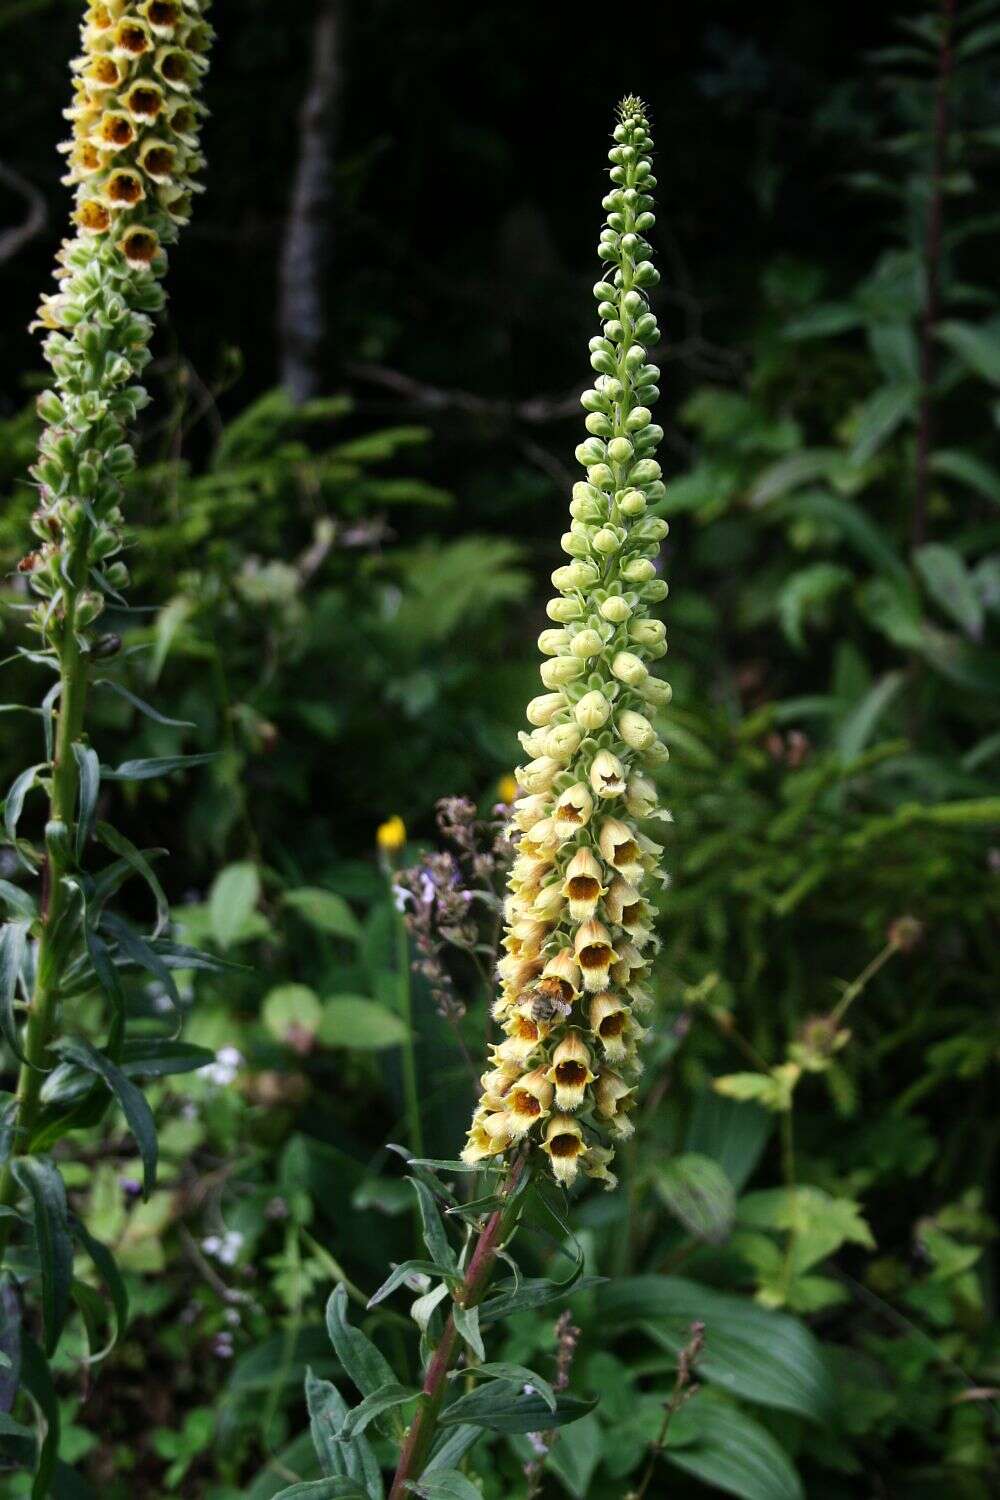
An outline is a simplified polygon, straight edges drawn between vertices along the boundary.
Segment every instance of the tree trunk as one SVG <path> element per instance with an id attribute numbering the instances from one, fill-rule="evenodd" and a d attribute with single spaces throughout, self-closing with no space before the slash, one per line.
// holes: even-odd
<path id="1" fill-rule="evenodd" d="M 326 344 L 326 308 L 325 279 L 331 255 L 335 125 L 341 86 L 340 50 L 343 0 L 319 0 L 312 40 L 312 71 L 300 115 L 299 130 L 300 146 L 279 270 L 278 334 L 280 354 L 280 381 L 297 405 L 319 394 L 323 384 L 323 356 Z"/>

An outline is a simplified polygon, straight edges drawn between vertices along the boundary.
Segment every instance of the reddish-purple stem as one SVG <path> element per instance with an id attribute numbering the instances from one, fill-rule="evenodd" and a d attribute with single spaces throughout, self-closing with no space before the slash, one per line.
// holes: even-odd
<path id="1" fill-rule="evenodd" d="M 949 119 L 949 89 L 953 67 L 952 38 L 957 0 L 942 0 L 942 30 L 934 113 L 931 194 L 925 229 L 924 248 L 925 299 L 921 325 L 920 348 L 920 406 L 918 422 L 914 508 L 912 518 L 912 544 L 916 548 L 923 543 L 926 531 L 933 425 L 934 336 L 940 312 L 940 270 L 943 220 L 944 177 L 947 167 Z"/>
<path id="2" fill-rule="evenodd" d="M 407 1500 L 407 1483 L 420 1477 L 425 1465 L 445 1392 L 448 1374 L 456 1357 L 458 1338 L 453 1316 L 449 1314 L 439 1342 L 427 1367 L 422 1389 L 425 1400 L 420 1404 L 405 1438 L 388 1500 Z M 485 1293 L 492 1275 L 505 1226 L 506 1210 L 506 1206 L 496 1209 L 487 1221 L 479 1236 L 456 1299 L 464 1308 L 477 1305 Z M 502 1189 L 504 1200 L 509 1199 L 525 1168 L 526 1160 L 522 1155 L 513 1163 Z"/>

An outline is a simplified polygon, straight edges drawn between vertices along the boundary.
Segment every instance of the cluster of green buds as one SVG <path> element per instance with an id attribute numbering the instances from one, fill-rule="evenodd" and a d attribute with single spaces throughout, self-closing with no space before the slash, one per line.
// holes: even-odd
<path id="1" fill-rule="evenodd" d="M 668 756 L 648 715 L 670 702 L 670 687 L 648 669 L 666 650 L 663 624 L 648 613 L 668 592 L 656 573 L 656 558 L 668 525 L 646 512 L 665 492 L 654 454 L 663 432 L 650 418 L 660 373 L 646 355 L 660 336 L 646 293 L 659 280 L 644 236 L 653 224 L 651 140 L 642 102 L 630 97 L 621 104 L 611 152 L 611 190 L 602 202 L 608 216 L 597 250 L 606 272 L 594 289 L 604 333 L 591 341 L 591 363 L 598 377 L 582 397 L 589 437 L 575 450 L 587 476 L 573 488 L 571 529 L 561 539 L 570 560 L 551 575 L 558 593 L 546 608 L 553 625 L 540 638 L 544 692 L 527 706 L 531 731 L 520 736 L 528 761 L 516 773 L 523 792 L 513 806 L 513 830 L 518 849 L 510 880 L 496 1017 L 506 1035 L 493 1051 L 463 1157 L 470 1163 L 519 1149 L 529 1140 L 546 1154 L 557 1179 L 568 1186 L 581 1170 L 611 1186 L 614 1142 L 631 1134 L 642 1029 L 637 1018 L 650 1003 L 647 982 L 657 944 L 647 887 L 659 868 L 662 848 L 639 827 L 647 818 L 663 817 L 649 770 Z"/>
<path id="2" fill-rule="evenodd" d="M 165 249 L 189 217 L 194 174 L 202 165 L 197 136 L 204 109 L 195 96 L 213 33 L 204 18 L 209 0 L 93 0 L 82 21 L 82 54 L 74 60 L 74 100 L 67 112 L 74 134 L 62 148 L 69 156 L 68 183 L 76 186 L 75 235 L 63 242 L 57 258 L 58 291 L 43 298 L 35 326 L 49 331 L 44 346 L 56 383 L 39 397 L 38 410 L 46 425 L 34 474 L 41 497 L 32 525 L 41 545 L 20 563 L 33 591 L 45 601 L 34 612 L 34 626 L 56 642 L 67 627 L 80 635 L 99 619 L 107 594 L 115 598 L 129 578 L 121 551 L 121 487 L 135 460 L 126 438 L 129 426 L 149 398 L 138 380 L 148 360 L 151 316 L 164 302 L 158 279 L 166 269 Z"/>

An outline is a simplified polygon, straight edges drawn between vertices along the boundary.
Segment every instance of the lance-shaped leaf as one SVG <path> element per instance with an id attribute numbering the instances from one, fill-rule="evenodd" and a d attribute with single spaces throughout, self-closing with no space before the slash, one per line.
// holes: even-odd
<path id="1" fill-rule="evenodd" d="M 95 829 L 96 835 L 104 845 L 122 858 L 146 882 L 156 902 L 156 923 L 152 936 L 157 939 L 167 926 L 169 919 L 169 907 L 165 893 L 153 870 L 148 858 L 128 838 L 106 822 L 98 822 Z M 158 854 L 166 851 L 157 850 L 152 852 Z"/>
<path id="2" fill-rule="evenodd" d="M 349 1410 L 336 1387 L 329 1381 L 317 1377 L 307 1367 L 305 1388 L 312 1438 L 324 1475 L 331 1477 L 347 1477 L 362 1483 L 371 1500 L 381 1500 L 384 1494 L 379 1464 L 367 1439 L 362 1435 L 356 1435 L 347 1443 L 339 1437 Z"/>
<path id="3" fill-rule="evenodd" d="M 72 748 L 78 768 L 79 789 L 78 798 L 78 811 L 75 844 L 77 864 L 81 862 L 84 849 L 93 825 L 99 792 L 101 773 L 100 760 L 92 747 L 75 741 Z"/>
<path id="4" fill-rule="evenodd" d="M 420 1394 L 417 1390 L 404 1386 L 392 1381 L 366 1396 L 359 1405 L 350 1410 L 346 1415 L 339 1437 L 345 1441 L 362 1434 L 370 1423 L 384 1413 L 406 1404 L 418 1398 Z"/>
<path id="5" fill-rule="evenodd" d="M 12 1168 L 16 1181 L 32 1200 L 34 1233 L 42 1281 L 42 1309 L 46 1351 L 51 1354 L 55 1349 L 69 1311 L 73 1256 L 64 1183 L 58 1169 L 49 1158 L 41 1156 L 15 1158 Z"/>
<path id="6" fill-rule="evenodd" d="M 140 1152 L 144 1170 L 143 1195 L 148 1198 L 155 1185 L 158 1154 L 158 1147 L 154 1117 L 144 1094 L 111 1060 L 82 1037 L 68 1037 L 59 1040 L 53 1047 L 60 1055 L 101 1079 L 118 1100 Z"/>
<path id="7" fill-rule="evenodd" d="M 209 752 L 187 755 L 165 756 L 131 760 L 123 763 L 115 769 L 102 768 L 103 779 L 107 781 L 132 781 L 153 779 L 177 770 L 188 769 L 211 762 L 218 758 L 218 752 Z"/>
<path id="8" fill-rule="evenodd" d="M 395 1374 L 376 1346 L 359 1330 L 351 1326 L 346 1320 L 347 1292 L 342 1284 L 337 1286 L 328 1301 L 326 1312 L 327 1329 L 336 1354 L 348 1375 L 365 1398 L 386 1386 L 396 1384 Z M 402 1423 L 394 1411 L 392 1420 L 394 1428 L 401 1430 Z"/>
<path id="9" fill-rule="evenodd" d="M 4 804 L 4 823 L 9 839 L 13 844 L 16 840 L 16 830 L 28 791 L 35 785 L 38 778 L 38 772 L 45 768 L 46 763 L 38 763 L 21 772 L 10 786 Z"/>
<path id="10" fill-rule="evenodd" d="M 440 1416 L 441 1425 L 467 1424 L 506 1434 L 553 1429 L 576 1421 L 596 1406 L 596 1401 L 559 1395 L 554 1411 L 538 1393 L 526 1393 L 520 1386 L 508 1381 L 492 1381 L 464 1395 L 450 1405 Z"/>
<path id="11" fill-rule="evenodd" d="M 6 924 L 0 931 L 0 1029 L 8 1046 L 20 1062 L 26 1062 L 21 1046 L 18 1025 L 14 1009 L 19 979 L 25 954 L 29 924 L 26 920 Z"/>
<path id="12" fill-rule="evenodd" d="M 91 1234 L 85 1225 L 76 1216 L 71 1216 L 69 1222 L 71 1233 L 87 1254 L 110 1297 L 115 1317 L 115 1334 L 110 1347 L 114 1347 L 123 1334 L 129 1320 L 129 1305 L 126 1287 L 111 1251 Z"/>
<path id="13" fill-rule="evenodd" d="M 107 688 L 128 702 L 142 714 L 158 724 L 168 727 L 187 728 L 196 728 L 193 722 L 168 717 L 140 698 L 122 684 L 112 679 L 103 678 L 94 680 L 93 686 Z"/>

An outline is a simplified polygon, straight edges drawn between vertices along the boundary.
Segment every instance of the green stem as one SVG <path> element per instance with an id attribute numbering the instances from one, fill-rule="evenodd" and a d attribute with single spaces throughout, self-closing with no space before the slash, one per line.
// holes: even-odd
<path id="1" fill-rule="evenodd" d="M 46 1066 L 46 1054 L 56 1020 L 62 971 L 62 944 L 53 945 L 66 908 L 68 894 L 64 881 L 72 866 L 71 841 L 76 809 L 78 770 L 72 746 L 82 733 L 87 691 L 87 665 L 73 626 L 76 596 L 81 586 L 68 588 L 66 620 L 59 648 L 61 690 L 57 715 L 50 795 L 49 824 L 61 826 L 47 838 L 47 847 L 41 934 L 38 955 L 35 987 L 23 1034 L 24 1062 L 20 1066 L 16 1094 L 15 1155 L 30 1150 L 30 1139 L 36 1121 Z M 0 1206 L 13 1207 L 18 1192 L 10 1161 L 0 1175 Z M 83 537 L 67 570 L 74 579 L 86 574 L 88 537 Z M 14 1220 L 0 1217 L 0 1263 L 1 1267 Z"/>
<path id="2" fill-rule="evenodd" d="M 415 1034 L 413 1028 L 413 1014 L 409 938 L 405 922 L 401 914 L 395 910 L 391 877 L 388 883 L 396 927 L 396 964 L 400 1015 L 406 1028 L 406 1039 L 402 1048 L 403 1087 L 409 1145 L 414 1156 L 423 1158 L 424 1148 L 422 1126 L 420 1114 Z"/>

